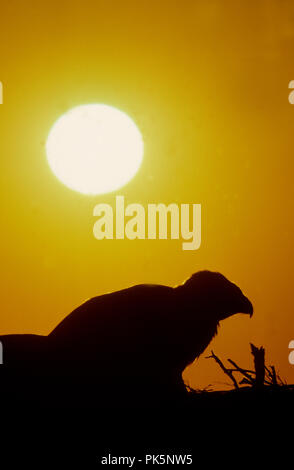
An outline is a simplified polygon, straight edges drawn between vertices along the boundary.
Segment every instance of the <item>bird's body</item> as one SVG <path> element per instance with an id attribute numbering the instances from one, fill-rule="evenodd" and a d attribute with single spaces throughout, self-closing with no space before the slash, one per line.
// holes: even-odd
<path id="1" fill-rule="evenodd" d="M 174 288 L 158 285 L 140 285 L 92 298 L 73 311 L 46 337 L 30 335 L 9 335 L 0 337 L 4 352 L 4 367 L 29 369 L 31 375 L 46 377 L 50 383 L 58 382 L 61 389 L 78 391 L 77 397 L 94 397 L 110 404 L 118 397 L 124 402 L 138 401 L 143 404 L 149 401 L 153 402 L 159 397 L 164 400 L 168 396 L 176 398 L 185 393 L 185 387 L 182 380 L 182 371 L 203 352 L 217 332 L 219 321 L 237 312 L 252 313 L 252 305 L 236 286 L 219 274 L 204 272 L 209 274 L 197 274 L 181 286 Z"/>

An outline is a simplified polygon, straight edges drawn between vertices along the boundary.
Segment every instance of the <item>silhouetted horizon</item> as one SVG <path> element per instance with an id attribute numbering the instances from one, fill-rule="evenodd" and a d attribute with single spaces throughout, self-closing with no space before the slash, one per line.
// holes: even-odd
<path id="1" fill-rule="evenodd" d="M 35 395 L 37 389 L 41 395 L 50 395 L 53 401 L 60 399 L 66 404 L 67 400 L 77 404 L 98 402 L 105 406 L 160 406 L 164 404 L 181 402 L 187 395 L 187 390 L 182 378 L 182 374 L 185 368 L 201 355 L 217 332 L 221 321 L 237 313 L 253 314 L 252 304 L 237 286 L 226 279 L 222 274 L 208 271 L 201 271 L 194 274 L 182 284 L 174 288 L 161 285 L 138 285 L 92 298 L 81 305 L 63 319 L 48 336 L 28 334 L 24 335 L 4 335 L 0 337 L 3 347 L 4 370 L 12 380 L 25 379 Z"/>

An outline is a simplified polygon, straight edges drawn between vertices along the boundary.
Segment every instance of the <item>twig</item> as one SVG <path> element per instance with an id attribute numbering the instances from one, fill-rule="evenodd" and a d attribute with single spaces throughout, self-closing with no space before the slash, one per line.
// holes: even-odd
<path id="1" fill-rule="evenodd" d="M 233 372 L 241 372 L 243 374 L 244 372 L 255 375 L 255 371 L 250 370 L 248 369 L 244 369 L 238 366 L 238 368 L 229 369 Z"/>
<path id="2" fill-rule="evenodd" d="M 251 384 L 254 384 L 255 382 L 255 378 L 254 380 L 246 370 L 239 367 L 233 360 L 229 359 L 228 358 L 228 362 L 229 362 L 241 373 L 249 380 Z"/>
<path id="3" fill-rule="evenodd" d="M 215 355 L 213 351 L 211 351 L 211 356 L 206 357 L 209 358 L 213 358 L 219 365 L 225 374 L 229 376 L 233 383 L 235 388 L 239 390 L 239 386 L 233 374 L 230 369 L 227 369 L 219 358 Z"/>
<path id="4" fill-rule="evenodd" d="M 270 366 L 272 373 L 271 372 L 272 381 L 274 385 L 277 385 L 277 378 L 275 368 L 274 366 Z"/>

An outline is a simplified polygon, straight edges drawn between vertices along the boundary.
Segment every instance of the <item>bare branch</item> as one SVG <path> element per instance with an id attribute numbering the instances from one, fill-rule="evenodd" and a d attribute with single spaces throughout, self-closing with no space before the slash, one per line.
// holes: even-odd
<path id="1" fill-rule="evenodd" d="M 233 360 L 229 359 L 228 358 L 228 362 L 230 362 L 237 370 L 238 371 L 243 375 L 249 380 L 251 384 L 253 384 L 255 383 L 255 379 L 251 377 L 251 376 L 246 370 L 239 367 Z"/>
<path id="2" fill-rule="evenodd" d="M 223 371 L 232 381 L 236 389 L 239 389 L 239 386 L 231 370 L 227 369 L 219 358 L 215 355 L 213 351 L 211 351 L 211 356 L 208 356 L 208 358 L 212 358 L 216 361 Z"/>
<path id="3" fill-rule="evenodd" d="M 258 388 L 264 385 L 265 375 L 265 351 L 263 347 L 258 348 L 251 343 L 250 344 L 251 348 L 251 352 L 254 358 L 254 364 L 256 373 L 255 384 Z"/>

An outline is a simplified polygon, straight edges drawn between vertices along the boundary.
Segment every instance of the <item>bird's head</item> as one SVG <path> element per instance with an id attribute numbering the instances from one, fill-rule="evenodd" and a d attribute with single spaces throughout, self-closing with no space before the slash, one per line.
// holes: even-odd
<path id="1" fill-rule="evenodd" d="M 191 276 L 185 283 L 178 288 L 192 303 L 194 302 L 205 312 L 214 318 L 214 320 L 219 321 L 229 317 L 237 313 L 249 314 L 251 318 L 253 311 L 253 307 L 250 301 L 242 292 L 240 288 L 224 277 L 221 273 L 206 271 L 199 271 Z"/>

